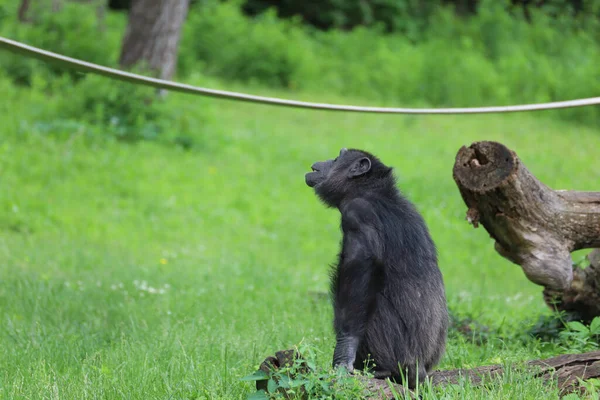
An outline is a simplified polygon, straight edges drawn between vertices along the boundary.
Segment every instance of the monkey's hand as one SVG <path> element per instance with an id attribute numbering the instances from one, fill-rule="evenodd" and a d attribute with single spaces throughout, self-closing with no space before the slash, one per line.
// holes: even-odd
<path id="1" fill-rule="evenodd" d="M 338 337 L 335 348 L 333 358 L 333 367 L 338 368 L 342 367 L 346 369 L 349 373 L 353 373 L 354 369 L 354 363 L 359 343 L 359 338 L 354 337 L 343 336 L 345 337 Z"/>

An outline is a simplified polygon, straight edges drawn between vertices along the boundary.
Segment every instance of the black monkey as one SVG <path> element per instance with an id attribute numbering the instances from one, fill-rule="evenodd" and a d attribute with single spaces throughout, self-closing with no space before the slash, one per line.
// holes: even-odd
<path id="1" fill-rule="evenodd" d="M 337 159 L 314 163 L 305 177 L 306 183 L 328 207 L 338 208 L 341 214 L 342 243 L 337 266 L 332 270 L 331 283 L 336 341 L 333 359 L 333 367 L 344 367 L 350 371 L 367 367 L 375 372 L 375 377 L 389 377 L 400 383 L 403 375 L 410 388 L 415 388 L 417 378 L 421 383 L 444 354 L 449 320 L 443 278 L 437 264 L 437 252 L 424 220 L 412 204 L 398 191 L 392 168 L 386 166 L 378 158 L 364 151 L 342 149 Z M 376 365 L 367 365 L 367 360 L 372 360 Z"/>

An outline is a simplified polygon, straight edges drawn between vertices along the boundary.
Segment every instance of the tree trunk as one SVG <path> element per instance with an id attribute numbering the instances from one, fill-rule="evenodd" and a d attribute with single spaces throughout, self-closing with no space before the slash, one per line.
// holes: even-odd
<path id="1" fill-rule="evenodd" d="M 61 0 L 52 0 L 51 3 L 51 8 L 52 12 L 59 12 L 62 8 Z"/>
<path id="2" fill-rule="evenodd" d="M 103 1 L 99 1 L 96 7 L 96 16 L 98 24 L 98 29 L 101 33 L 106 31 L 106 3 Z"/>
<path id="3" fill-rule="evenodd" d="M 128 24 L 124 38 L 120 59 L 120 67 L 129 68 L 139 63 L 148 68 L 157 78 L 169 80 L 174 75 L 176 68 L 178 47 L 182 25 L 187 15 L 189 0 L 133 0 L 129 14 Z"/>
<path id="4" fill-rule="evenodd" d="M 29 9 L 31 4 L 30 0 L 22 0 L 18 9 L 18 20 L 23 23 L 26 23 L 30 21 L 27 17 L 27 13 Z"/>
<path id="5" fill-rule="evenodd" d="M 536 360 L 528 361 L 525 365 L 525 370 L 539 378 L 549 382 L 556 382 L 562 396 L 575 391 L 583 392 L 583 388 L 578 385 L 578 379 L 585 380 L 600 378 L 600 351 L 586 353 L 562 355 L 544 360 Z M 500 377 L 504 373 L 502 365 L 491 365 L 468 369 L 462 369 L 439 371 L 433 371 L 429 376 L 432 386 L 456 385 L 460 383 L 462 379 L 467 378 L 475 387 Z M 296 371 L 304 374 L 311 373 L 310 369 L 301 356 L 293 349 L 279 351 L 273 356 L 266 358 L 260 366 L 259 370 L 265 373 L 269 377 L 281 367 L 290 367 L 296 362 L 300 360 L 302 367 Z M 399 394 L 408 394 L 406 389 L 400 385 L 382 379 L 359 377 L 365 385 L 366 391 L 377 399 L 394 399 L 391 387 Z M 257 390 L 267 390 L 267 380 L 257 380 L 256 385 Z"/>
<path id="6" fill-rule="evenodd" d="M 571 252 L 579 249 L 600 247 L 600 192 L 561 191 L 548 188 L 531 174 L 515 153 L 499 143 L 485 141 L 473 143 L 469 148 L 463 146 L 458 152 L 453 170 L 453 175 L 462 197 L 468 208 L 467 218 L 476 228 L 480 222 L 495 241 L 495 248 L 500 255 L 521 266 L 528 279 L 544 287 L 545 300 L 551 307 L 576 312 L 588 319 L 600 314 L 600 263 L 597 251 L 589 255 L 591 267 L 583 269 L 573 265 Z M 556 306 L 553 302 L 553 297 L 560 301 Z"/>

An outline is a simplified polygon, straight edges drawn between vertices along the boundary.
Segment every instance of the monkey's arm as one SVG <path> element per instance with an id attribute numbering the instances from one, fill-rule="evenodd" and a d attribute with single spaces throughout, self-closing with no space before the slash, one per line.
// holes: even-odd
<path id="1" fill-rule="evenodd" d="M 369 317 L 374 310 L 377 287 L 381 280 L 377 276 L 376 250 L 373 245 L 376 241 L 376 233 L 371 224 L 373 220 L 370 210 L 356 203 L 353 207 L 347 207 L 342 214 L 342 227 L 344 234 L 342 255 L 336 278 L 336 289 L 334 299 L 334 326 L 336 333 L 336 346 L 334 351 L 333 366 L 343 366 L 352 371 L 359 344 L 364 335 Z"/>

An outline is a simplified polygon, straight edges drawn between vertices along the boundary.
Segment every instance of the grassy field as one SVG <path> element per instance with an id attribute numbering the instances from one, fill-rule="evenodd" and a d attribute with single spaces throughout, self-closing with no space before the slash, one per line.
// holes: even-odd
<path id="1" fill-rule="evenodd" d="M 16 91 L 0 107 L 3 126 L 0 138 L 0 344 L 0 399 L 242 399 L 253 391 L 253 384 L 239 380 L 253 371 L 268 354 L 303 342 L 317 351 L 319 367 L 328 368 L 334 344 L 329 303 L 313 293 L 327 291 L 329 264 L 334 261 L 340 236 L 337 211 L 325 209 L 305 185 L 303 176 L 313 161 L 335 156 L 341 147 L 365 148 L 396 168 L 399 188 L 421 209 L 437 244 L 451 309 L 457 315 L 468 315 L 502 333 L 479 346 L 453 335 L 440 368 L 468 367 L 554 355 L 564 351 L 560 346 L 518 337 L 541 316 L 548 313 L 541 298 L 541 289 L 528 281 L 518 267 L 498 257 L 484 228 L 474 229 L 464 219 L 466 210 L 450 174 L 457 149 L 478 140 L 498 140 L 515 150 L 532 172 L 552 188 L 597 190 L 600 179 L 600 131 L 555 121 L 540 114 L 446 117 L 375 116 L 296 110 L 219 101 L 209 102 L 217 122 L 197 129 L 200 145 L 188 151 L 158 143 L 127 144 L 87 136 L 64 127 L 57 135 L 32 130 L 28 111 L 45 103 L 25 90 Z M 428 394 L 433 398 L 555 398 L 557 389 L 515 373 L 488 389 L 474 389 L 466 385 Z M 194 111 L 196 98 L 171 93 L 169 101 Z M 305 96 L 318 101 L 354 101 L 316 94 Z"/>

